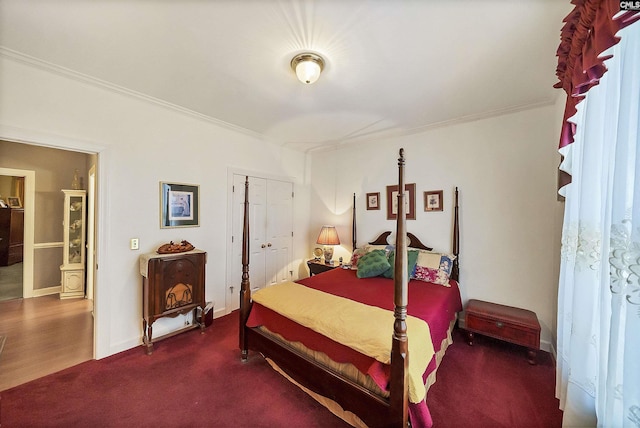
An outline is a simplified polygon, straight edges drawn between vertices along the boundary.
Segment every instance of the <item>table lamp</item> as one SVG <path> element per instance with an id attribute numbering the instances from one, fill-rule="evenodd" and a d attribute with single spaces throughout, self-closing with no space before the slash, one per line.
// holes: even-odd
<path id="1" fill-rule="evenodd" d="M 317 239 L 317 244 L 323 245 L 325 263 L 332 264 L 332 259 L 334 250 L 333 245 L 340 245 L 340 241 L 336 230 L 334 226 L 323 226 Z"/>

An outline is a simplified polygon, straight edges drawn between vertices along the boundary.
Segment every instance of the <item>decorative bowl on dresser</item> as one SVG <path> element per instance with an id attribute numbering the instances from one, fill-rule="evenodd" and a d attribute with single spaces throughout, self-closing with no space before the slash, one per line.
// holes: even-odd
<path id="1" fill-rule="evenodd" d="M 465 327 L 469 345 L 473 345 L 474 333 L 480 334 L 491 337 L 528 348 L 528 362 L 536 365 L 536 358 L 540 345 L 540 325 L 535 313 L 528 310 L 472 299 L 467 304 L 465 311 Z"/>

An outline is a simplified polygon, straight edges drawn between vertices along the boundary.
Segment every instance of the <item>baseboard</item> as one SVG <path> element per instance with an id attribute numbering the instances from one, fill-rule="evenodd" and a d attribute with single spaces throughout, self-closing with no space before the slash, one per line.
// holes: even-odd
<path id="1" fill-rule="evenodd" d="M 159 338 L 163 336 L 172 334 L 176 331 L 181 329 L 188 325 L 193 324 L 193 312 L 179 315 L 174 318 L 169 318 L 167 317 L 159 319 L 153 324 L 153 338 Z M 109 354 L 104 356 L 103 358 L 109 356 L 138 347 L 142 347 L 142 337 L 143 333 L 140 329 L 140 334 L 134 338 L 129 339 L 118 343 L 110 347 Z M 216 318 L 226 315 L 226 311 L 223 307 L 222 309 L 214 310 L 214 324 L 210 328 L 215 328 L 215 318 Z"/>
<path id="2" fill-rule="evenodd" d="M 55 286 L 46 288 L 38 289 L 34 289 L 31 297 L 38 297 L 55 294 L 59 294 L 61 290 L 61 286 Z"/>
<path id="3" fill-rule="evenodd" d="M 217 310 L 215 308 L 214 311 L 213 315 L 214 319 L 222 316 L 227 315 L 228 312 L 227 312 L 226 308 L 222 308 Z"/>
<path id="4" fill-rule="evenodd" d="M 555 346 L 554 343 L 550 343 L 549 346 L 549 351 L 548 351 L 551 355 L 553 359 L 554 363 L 557 362 L 557 351 Z"/>
<path id="5" fill-rule="evenodd" d="M 459 328 L 464 330 L 466 326 L 464 312 L 462 312 L 458 314 L 458 326 Z"/>

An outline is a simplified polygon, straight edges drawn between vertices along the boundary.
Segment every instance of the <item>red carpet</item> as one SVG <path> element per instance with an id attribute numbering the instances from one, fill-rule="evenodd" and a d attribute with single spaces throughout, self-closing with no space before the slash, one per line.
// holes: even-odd
<path id="1" fill-rule="evenodd" d="M 196 330 L 173 337 L 157 343 L 153 355 L 147 357 L 141 347 L 98 361 L 91 361 L 2 392 L 0 420 L 2 428 L 39 426 L 96 427 L 152 426 L 157 427 L 341 427 L 348 426 L 272 370 L 262 358 L 254 353 L 247 364 L 240 363 L 237 345 L 237 313 L 214 320 L 203 336 Z M 438 382 L 429 390 L 428 401 L 436 427 L 560 427 L 562 418 L 554 394 L 554 369 L 548 354 L 542 353 L 539 366 L 527 365 L 524 349 L 478 337 L 475 347 L 466 346 L 461 334 L 456 332 L 454 344 L 450 347 L 438 373 Z"/>
<path id="2" fill-rule="evenodd" d="M 427 400 L 434 422 L 434 427 L 441 428 L 477 427 L 484 428 L 553 428 L 562 426 L 562 413 L 559 409 L 559 403 L 555 396 L 555 366 L 549 353 L 539 351 L 537 360 L 538 364 L 533 366 L 528 363 L 525 348 L 477 335 L 473 346 L 467 346 L 462 330 L 454 330 L 454 344 L 449 347 L 437 373 L 437 382 L 428 390 Z"/>

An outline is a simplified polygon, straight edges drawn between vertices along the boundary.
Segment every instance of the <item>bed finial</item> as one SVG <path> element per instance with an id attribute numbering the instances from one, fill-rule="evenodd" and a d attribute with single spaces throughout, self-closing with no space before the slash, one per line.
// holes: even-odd
<path id="1" fill-rule="evenodd" d="M 399 160 L 398 158 L 399 164 L 401 161 L 404 165 L 404 148 L 400 148 L 399 151 Z"/>

